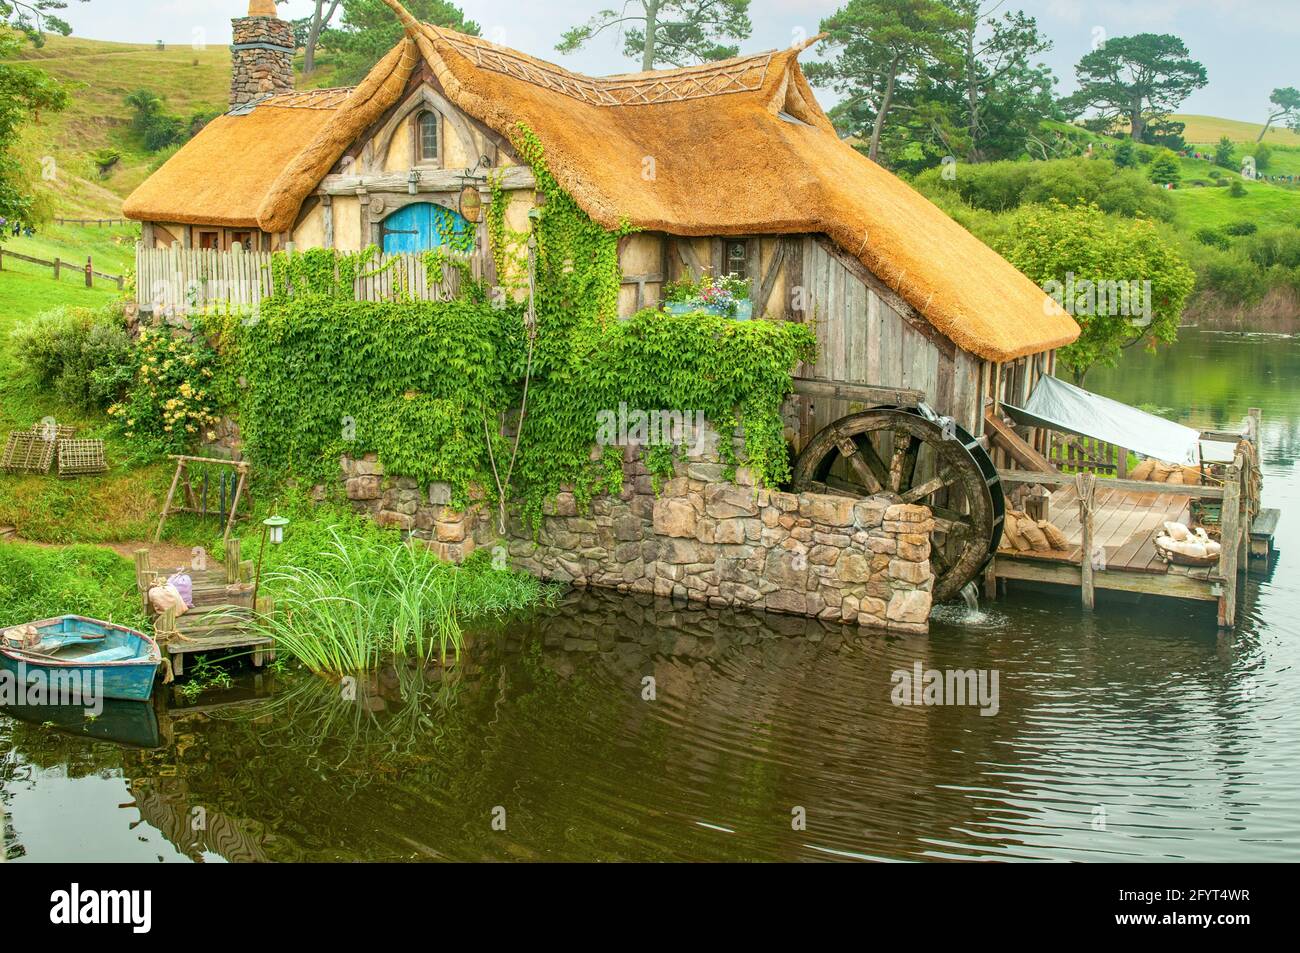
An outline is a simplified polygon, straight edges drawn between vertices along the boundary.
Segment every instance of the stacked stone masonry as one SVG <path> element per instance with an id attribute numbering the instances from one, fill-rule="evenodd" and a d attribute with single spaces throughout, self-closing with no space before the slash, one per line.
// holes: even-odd
<path id="1" fill-rule="evenodd" d="M 513 522 L 504 541 L 497 532 L 495 509 L 478 501 L 465 510 L 449 507 L 447 486 L 421 487 L 414 479 L 388 477 L 373 455 L 342 459 L 346 496 L 382 526 L 399 529 L 429 543 L 443 558 L 458 561 L 477 548 L 504 546 L 511 565 L 551 581 L 691 600 L 717 607 L 740 607 L 786 613 L 892 631 L 927 633 L 933 578 L 929 557 L 933 518 L 928 508 L 879 498 L 860 499 L 818 494 L 777 492 L 755 487 L 744 468 L 729 482 L 718 462 L 690 462 L 655 492 L 652 479 L 638 459 L 625 462 L 623 493 L 595 498 L 582 513 L 572 493 L 561 493 L 549 503 L 538 535 Z"/>
<path id="2" fill-rule="evenodd" d="M 233 20 L 232 70 L 230 104 L 234 107 L 266 96 L 294 91 L 293 52 L 295 45 L 292 27 L 288 22 L 270 16 L 252 16 Z M 254 44 L 247 48 L 239 48 L 247 44 Z"/>

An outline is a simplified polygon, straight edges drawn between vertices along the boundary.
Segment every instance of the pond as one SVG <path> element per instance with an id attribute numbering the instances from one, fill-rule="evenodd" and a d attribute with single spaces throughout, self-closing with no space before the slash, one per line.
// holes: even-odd
<path id="1" fill-rule="evenodd" d="M 0 713 L 0 799 L 8 860 L 638 860 L 817 859 L 1300 860 L 1300 588 L 1287 563 L 1299 535 L 1300 483 L 1294 471 L 1300 439 L 1300 338 L 1184 331 L 1178 346 L 1156 358 L 1131 353 L 1122 368 L 1089 376 L 1089 388 L 1203 426 L 1234 425 L 1252 405 L 1262 407 L 1266 505 L 1281 507 L 1280 559 L 1270 578 L 1249 580 L 1242 626 L 1220 635 L 1208 604 L 1105 602 L 1088 615 L 1069 600 L 1016 590 L 974 622 L 944 610 L 928 638 L 883 638 L 801 619 L 704 609 L 600 593 L 574 594 L 534 619 L 476 633 L 464 662 L 451 674 L 393 668 L 362 684 L 339 686 L 294 672 L 242 677 L 187 704 L 167 694 L 150 706 L 115 706 L 87 725 L 79 714 Z M 911 673 L 923 669 L 997 672 L 996 705 L 894 705 L 895 672 Z"/>

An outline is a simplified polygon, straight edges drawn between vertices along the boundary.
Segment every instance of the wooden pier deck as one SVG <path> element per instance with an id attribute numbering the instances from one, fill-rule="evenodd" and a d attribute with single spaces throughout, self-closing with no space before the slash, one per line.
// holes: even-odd
<path id="1" fill-rule="evenodd" d="M 247 650 L 256 668 L 275 658 L 274 640 L 260 633 L 255 623 L 252 601 L 254 593 L 252 563 L 240 559 L 239 539 L 227 541 L 226 563 L 188 571 L 193 584 L 193 608 L 177 619 L 170 611 L 154 619 L 155 636 L 170 662 L 173 675 L 183 675 L 186 656 L 203 653 L 240 654 L 239 650 Z M 136 554 L 137 583 L 147 613 L 153 614 L 146 594 L 149 588 L 164 581 L 163 575 L 151 570 L 148 550 L 139 550 Z M 257 601 L 264 612 L 267 608 L 267 600 L 259 597 Z"/>
<path id="2" fill-rule="evenodd" d="M 1004 541 L 986 573 L 986 595 L 993 597 L 998 579 L 1033 581 L 1079 588 L 1084 607 L 1092 607 L 1095 589 L 1216 602 L 1219 624 L 1227 629 L 1235 624 L 1240 573 L 1250 568 L 1250 549 L 1262 546 L 1271 552 L 1271 543 L 1260 543 L 1268 522 L 1250 496 L 1252 465 L 1250 458 L 1238 452 L 1222 485 L 1190 486 L 1140 482 L 1123 479 L 1096 479 L 1091 509 L 1081 506 L 1075 474 L 1021 470 L 998 471 L 1007 490 L 1037 484 L 1049 489 L 1049 518 L 1065 535 L 1069 548 L 1050 552 L 1019 551 Z M 1153 541 L 1166 521 L 1193 524 L 1193 502 L 1214 501 L 1221 509 L 1221 555 L 1217 566 L 1193 567 L 1167 564 L 1158 555 Z"/>

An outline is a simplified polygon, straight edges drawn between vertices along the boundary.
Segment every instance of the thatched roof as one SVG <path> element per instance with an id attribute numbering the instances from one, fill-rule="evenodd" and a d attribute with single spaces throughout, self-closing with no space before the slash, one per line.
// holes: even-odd
<path id="1" fill-rule="evenodd" d="M 450 102 L 509 139 L 525 124 L 540 138 L 551 173 L 593 219 L 612 229 L 624 221 L 644 229 L 687 235 L 824 233 L 869 269 L 961 348 L 991 360 L 1006 360 L 1064 345 L 1078 337 L 1079 327 L 1039 287 L 905 183 L 839 140 L 800 69 L 795 48 L 693 67 L 601 78 L 586 77 L 484 40 L 414 21 L 394 0 L 387 0 L 406 24 L 408 36 L 331 115 L 304 149 L 275 164 L 278 175 L 230 168 L 232 127 L 265 111 L 288 114 L 271 102 L 202 132 L 130 198 L 125 209 L 135 219 L 213 222 L 237 205 L 242 216 L 255 206 L 258 225 L 269 232 L 289 229 L 305 199 L 355 138 L 400 97 L 418 51 Z M 219 180 L 203 200 L 189 200 L 204 179 Z"/>

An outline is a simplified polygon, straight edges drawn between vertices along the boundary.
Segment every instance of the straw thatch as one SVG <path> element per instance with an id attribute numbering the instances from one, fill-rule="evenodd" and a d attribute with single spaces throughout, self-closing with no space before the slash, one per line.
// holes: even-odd
<path id="1" fill-rule="evenodd" d="M 239 162 L 233 127 L 266 113 L 259 126 L 285 121 L 274 99 L 197 137 L 129 199 L 128 216 L 157 221 L 215 222 L 234 217 L 272 232 L 291 229 L 302 203 L 356 137 L 400 98 L 419 53 L 448 99 L 466 113 L 510 139 L 525 125 L 540 138 L 548 165 L 559 182 L 595 220 L 612 229 L 625 220 L 641 228 L 685 235 L 825 233 L 901 296 L 957 345 L 984 358 L 1001 361 L 1062 346 L 1077 338 L 1079 327 L 1039 287 L 905 183 L 842 142 L 816 101 L 793 48 L 689 68 L 598 78 L 587 77 L 483 40 L 417 22 L 393 0 L 387 0 L 406 24 L 408 36 L 312 135 L 277 135 L 311 142 L 276 161 Z M 226 164 L 218 174 L 210 160 L 225 152 Z M 255 136 L 239 135 L 239 144 L 267 135 L 265 128 Z"/>

